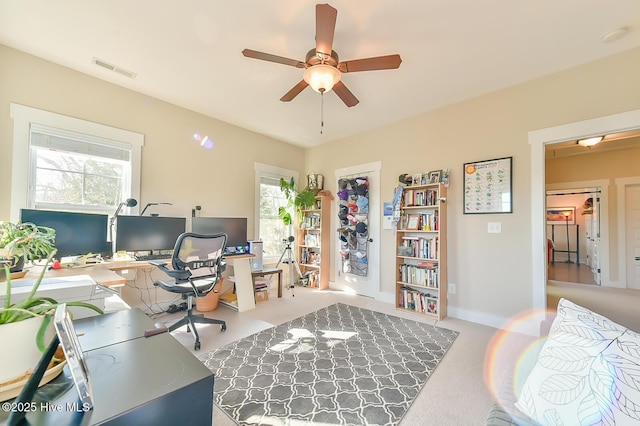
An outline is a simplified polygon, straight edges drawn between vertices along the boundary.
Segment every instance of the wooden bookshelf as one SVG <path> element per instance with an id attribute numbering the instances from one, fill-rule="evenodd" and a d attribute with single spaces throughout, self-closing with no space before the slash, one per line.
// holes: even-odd
<path id="1" fill-rule="evenodd" d="M 441 183 L 404 186 L 402 214 L 396 226 L 396 308 L 442 320 L 447 314 L 447 290 L 446 203 L 446 187 Z"/>
<path id="2" fill-rule="evenodd" d="M 311 208 L 303 210 L 301 219 L 299 222 L 297 244 L 297 260 L 302 274 L 308 278 L 308 286 L 320 289 L 329 289 L 330 259 L 331 254 L 330 245 L 330 215 L 331 207 L 330 203 L 333 198 L 329 193 L 321 195 L 317 195 L 315 205 Z"/>

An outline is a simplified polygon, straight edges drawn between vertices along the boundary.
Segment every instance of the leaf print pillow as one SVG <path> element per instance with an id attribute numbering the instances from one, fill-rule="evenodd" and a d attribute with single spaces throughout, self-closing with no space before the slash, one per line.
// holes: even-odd
<path id="1" fill-rule="evenodd" d="M 522 412 L 543 425 L 640 425 L 640 335 L 598 314 L 562 298 L 558 305 L 558 314 L 553 323 L 547 340 L 543 346 L 535 366 L 527 378 L 515 406 Z"/>

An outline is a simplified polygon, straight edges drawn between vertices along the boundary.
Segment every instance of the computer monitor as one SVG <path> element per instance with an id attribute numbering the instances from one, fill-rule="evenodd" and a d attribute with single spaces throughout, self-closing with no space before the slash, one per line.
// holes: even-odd
<path id="1" fill-rule="evenodd" d="M 247 218 L 234 218 L 212 217 L 194 217 L 192 220 L 192 232 L 200 234 L 208 234 L 224 233 L 228 236 L 226 250 L 227 253 L 248 253 Z"/>
<path id="2" fill-rule="evenodd" d="M 20 219 L 22 223 L 29 222 L 41 226 L 52 228 L 56 231 L 55 246 L 58 250 L 56 256 L 58 258 L 69 256 L 85 255 L 89 253 L 97 254 L 110 255 L 112 251 L 111 244 L 107 242 L 108 214 L 95 214 L 72 212 L 30 209 L 21 209 Z"/>
<path id="3" fill-rule="evenodd" d="M 178 236 L 186 231 L 186 218 L 176 217 L 136 216 L 130 216 L 122 215 L 117 217 L 116 224 L 116 251 L 136 252 L 145 251 L 169 251 L 173 249 Z"/>

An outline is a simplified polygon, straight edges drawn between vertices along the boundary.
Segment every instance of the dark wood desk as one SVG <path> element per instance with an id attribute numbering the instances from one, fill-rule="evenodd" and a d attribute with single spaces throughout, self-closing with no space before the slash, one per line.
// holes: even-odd
<path id="1" fill-rule="evenodd" d="M 282 281 L 282 269 L 272 268 L 264 268 L 261 270 L 252 271 L 252 278 L 255 285 L 255 277 L 261 277 L 269 275 L 277 274 L 278 278 L 278 298 L 282 298 L 282 288 L 283 290 Z"/>
<path id="2" fill-rule="evenodd" d="M 85 413 L 72 411 L 73 404 L 80 401 L 67 366 L 63 373 L 51 382 L 39 388 L 34 399 L 39 409 L 26 415 L 27 425 L 137 425 L 142 424 L 165 425 L 212 425 L 214 375 L 194 356 L 167 332 L 147 338 L 143 337 L 145 330 L 153 328 L 154 322 L 136 308 L 79 320 L 74 322 L 90 373 L 95 409 Z M 8 413 L 0 411 L 0 423 L 6 420 Z"/>

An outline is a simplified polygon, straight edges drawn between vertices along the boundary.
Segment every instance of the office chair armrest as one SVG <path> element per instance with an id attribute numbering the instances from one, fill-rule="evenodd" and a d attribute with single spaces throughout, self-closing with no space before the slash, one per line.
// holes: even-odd
<path id="1" fill-rule="evenodd" d="M 170 269 L 166 267 L 167 263 L 162 261 L 149 261 L 149 263 L 157 267 L 165 273 L 171 277 L 177 280 L 187 280 L 191 276 L 191 272 L 187 270 L 178 270 Z"/>

